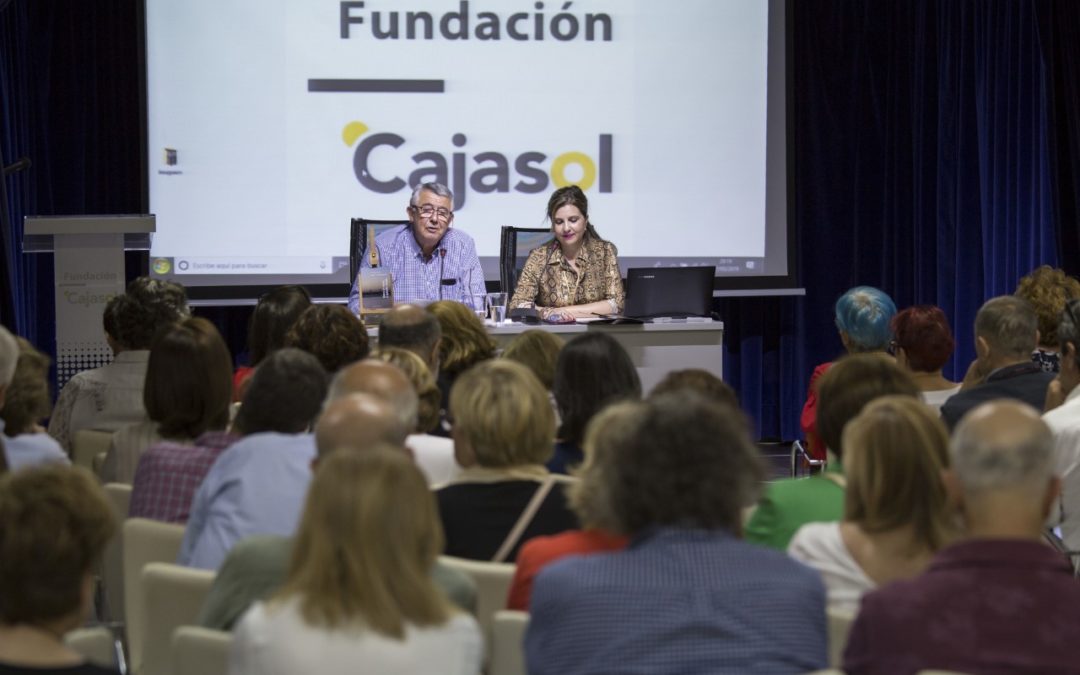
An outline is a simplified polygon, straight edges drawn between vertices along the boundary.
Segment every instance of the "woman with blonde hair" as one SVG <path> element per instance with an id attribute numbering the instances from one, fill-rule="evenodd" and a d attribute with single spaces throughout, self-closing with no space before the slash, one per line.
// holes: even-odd
<path id="1" fill-rule="evenodd" d="M 440 325 L 442 336 L 439 345 L 439 365 L 438 382 L 445 402 L 448 398 L 450 389 L 459 375 L 477 363 L 494 358 L 497 345 L 473 310 L 459 302 L 444 300 L 432 303 L 426 307 L 427 311 L 436 317 Z"/>
<path id="2" fill-rule="evenodd" d="M 857 611 L 862 594 L 888 582 L 912 577 L 923 570 L 935 552 L 950 540 L 953 531 L 948 521 L 946 492 L 941 476 L 948 465 L 948 435 L 941 421 L 920 400 L 905 396 L 889 395 L 870 402 L 843 430 L 843 440 L 846 487 L 844 517 L 840 523 L 809 523 L 798 530 L 787 549 L 791 556 L 819 570 L 826 585 L 828 606 L 853 613 Z"/>
<path id="3" fill-rule="evenodd" d="M 1059 372 L 1060 366 L 1059 344 L 1057 329 L 1061 314 L 1070 300 L 1080 298 L 1080 281 L 1066 274 L 1063 269 L 1042 265 L 1020 279 L 1014 295 L 1028 301 L 1035 310 L 1038 320 L 1039 342 L 1032 356 L 1032 361 L 1039 365 L 1044 372 Z"/>
<path id="4" fill-rule="evenodd" d="M 278 595 L 266 602 L 257 602 L 242 619 L 236 632 L 229 671 L 235 675 L 269 675 L 314 672 L 326 674 L 355 672 L 472 675 L 480 672 L 483 644 L 474 618 L 455 609 L 430 578 L 443 540 L 432 496 L 421 473 L 404 453 L 392 448 L 379 448 L 364 452 L 339 450 L 320 461 L 312 482 L 293 550 L 287 581 Z"/>

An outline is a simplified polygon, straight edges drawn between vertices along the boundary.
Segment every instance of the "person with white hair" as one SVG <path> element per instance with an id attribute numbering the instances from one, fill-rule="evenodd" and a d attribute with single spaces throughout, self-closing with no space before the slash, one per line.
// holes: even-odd
<path id="1" fill-rule="evenodd" d="M 1042 542 L 1043 525 L 1060 489 L 1060 479 L 1055 474 L 1053 434 L 1034 409 L 1018 401 L 998 400 L 980 405 L 961 419 L 950 445 L 951 467 L 943 473 L 946 487 L 962 521 L 965 535 L 939 552 L 922 575 L 865 595 L 845 652 L 843 670 L 849 674 L 905 674 L 934 669 L 963 672 L 1076 672 L 1075 646 L 1080 640 L 1080 587 L 1064 557 Z"/>

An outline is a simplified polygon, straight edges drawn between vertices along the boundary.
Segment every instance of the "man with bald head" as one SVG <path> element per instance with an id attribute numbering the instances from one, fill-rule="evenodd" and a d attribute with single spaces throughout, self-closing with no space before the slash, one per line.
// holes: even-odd
<path id="1" fill-rule="evenodd" d="M 1054 473 L 1053 435 L 1036 410 L 1020 402 L 1001 399 L 980 405 L 962 419 L 951 441 L 951 467 L 943 477 L 964 526 L 959 540 L 940 551 L 920 577 L 891 584 L 865 596 L 845 653 L 843 668 L 847 673 L 913 673 L 926 669 L 972 672 L 1060 673 L 1077 671 L 1076 645 L 1080 640 L 1080 587 L 1064 557 L 1041 541 L 1043 524 L 1060 489 L 1060 480 Z"/>
<path id="2" fill-rule="evenodd" d="M 315 435 L 317 450 L 317 459 L 321 459 L 331 452 L 345 449 L 361 451 L 382 444 L 404 449 L 405 440 L 413 428 L 398 413 L 389 401 L 367 393 L 352 393 L 329 403 L 324 410 L 315 427 Z"/>
<path id="3" fill-rule="evenodd" d="M 417 305 L 404 304 L 396 306 L 382 317 L 378 331 L 378 342 L 380 347 L 397 347 L 414 352 L 424 360 L 434 376 L 438 376 L 439 364 L 438 351 L 441 338 L 441 327 L 434 315 Z"/>

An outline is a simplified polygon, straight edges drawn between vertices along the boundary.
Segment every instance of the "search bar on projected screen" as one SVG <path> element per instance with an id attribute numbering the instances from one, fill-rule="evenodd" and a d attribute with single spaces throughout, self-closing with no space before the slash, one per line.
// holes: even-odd
<path id="1" fill-rule="evenodd" d="M 331 274 L 335 271 L 332 257 L 254 257 L 250 258 L 226 257 L 175 257 L 174 273 L 178 275 L 195 274 Z"/>

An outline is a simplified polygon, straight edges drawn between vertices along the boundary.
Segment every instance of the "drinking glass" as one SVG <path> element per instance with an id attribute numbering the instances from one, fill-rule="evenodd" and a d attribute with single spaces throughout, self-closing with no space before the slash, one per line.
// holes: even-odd
<path id="1" fill-rule="evenodd" d="M 470 297 L 469 304 L 476 314 L 479 319 L 483 322 L 487 318 L 486 295 L 484 294 L 471 294 Z"/>
<path id="2" fill-rule="evenodd" d="M 508 297 L 506 292 L 487 293 L 487 300 L 488 318 L 497 325 L 502 325 L 505 321 Z"/>

